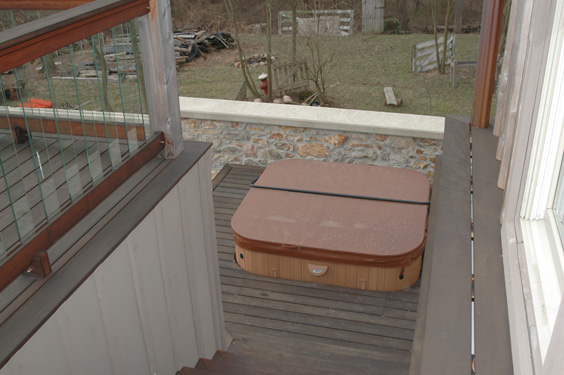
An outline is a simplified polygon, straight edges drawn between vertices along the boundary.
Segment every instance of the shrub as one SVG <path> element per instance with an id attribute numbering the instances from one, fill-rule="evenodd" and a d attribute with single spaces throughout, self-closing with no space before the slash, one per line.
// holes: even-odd
<path id="1" fill-rule="evenodd" d="M 384 32 L 388 34 L 401 34 L 402 32 L 400 22 L 398 19 L 394 18 L 389 18 L 384 20 Z"/>

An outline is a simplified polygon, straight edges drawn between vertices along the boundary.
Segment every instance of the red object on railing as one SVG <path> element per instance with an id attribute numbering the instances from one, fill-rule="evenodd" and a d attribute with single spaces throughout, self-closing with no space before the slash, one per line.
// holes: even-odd
<path id="1" fill-rule="evenodd" d="M 33 108 L 53 108 L 53 104 L 51 101 L 35 98 L 30 98 L 30 99 L 22 104 L 21 102 L 18 107 Z"/>

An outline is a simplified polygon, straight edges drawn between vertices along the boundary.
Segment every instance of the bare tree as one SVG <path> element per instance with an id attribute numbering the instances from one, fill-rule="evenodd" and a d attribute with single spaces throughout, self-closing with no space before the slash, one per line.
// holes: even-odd
<path id="1" fill-rule="evenodd" d="M 133 20 L 129 22 L 131 26 L 130 33 L 131 43 L 132 43 L 134 55 L 136 62 L 136 66 L 140 91 L 141 101 L 144 111 L 148 111 L 145 87 L 144 80 L 144 70 L 141 58 L 140 51 L 140 44 L 138 32 L 138 27 L 137 20 Z"/>
<path id="2" fill-rule="evenodd" d="M 407 31 L 409 28 L 409 20 L 407 12 L 407 0 L 396 0 L 396 16 L 400 23 L 401 30 Z"/>
<path id="3" fill-rule="evenodd" d="M 291 8 L 292 14 L 292 61 L 295 63 L 297 60 L 297 13 L 298 1 L 300 0 L 287 0 Z"/>
<path id="4" fill-rule="evenodd" d="M 454 32 L 457 33 L 461 33 L 462 31 L 462 24 L 463 14 L 464 4 L 464 0 L 457 0 L 456 5 L 455 11 Z"/>
<path id="5" fill-rule="evenodd" d="M 441 56 L 438 35 L 438 16 L 437 14 L 439 10 L 438 7 L 437 0 L 433 0 L 431 8 L 432 8 L 432 14 L 434 30 L 434 35 L 436 51 L 436 57 L 438 68 L 440 74 L 445 74 L 446 57 L 447 49 L 447 44 L 449 32 L 450 21 L 454 12 L 454 8 L 453 3 L 456 0 L 446 0 L 446 7 L 444 23 L 443 42 L 443 50 Z"/>
<path id="6" fill-rule="evenodd" d="M 237 17 L 236 6 L 237 0 L 224 0 L 229 16 L 231 17 L 234 29 L 234 36 L 237 46 L 237 47 L 241 70 L 245 84 L 253 96 L 257 98 L 260 97 L 254 81 L 250 78 L 250 74 L 248 70 L 246 58 L 244 55 L 239 35 L 238 26 L 238 21 Z"/>
<path id="7" fill-rule="evenodd" d="M 271 41 L 272 37 L 272 0 L 267 0 L 266 5 L 266 18 L 267 48 L 267 78 L 268 82 L 267 101 L 272 103 L 273 93 L 272 68 L 272 45 Z"/>
<path id="8" fill-rule="evenodd" d="M 109 93 L 108 76 L 109 72 L 106 60 L 104 56 L 103 47 L 104 41 L 104 37 L 103 32 L 94 37 L 95 36 L 91 37 L 92 45 L 93 50 L 95 58 L 94 62 L 95 62 L 96 71 L 100 72 L 98 76 L 100 88 L 101 99 L 102 101 L 103 111 L 111 112 L 114 110 L 109 97 Z M 142 103 L 144 103 L 146 109 L 146 101 Z"/>
<path id="9" fill-rule="evenodd" d="M 332 66 L 335 55 L 338 48 L 334 43 L 329 47 L 329 42 L 324 45 L 323 42 L 325 39 L 319 36 L 312 36 L 307 39 L 306 45 L 309 51 L 309 66 L 308 70 L 309 80 L 315 85 L 317 97 L 320 105 L 324 105 L 327 101 L 328 97 L 327 92 L 327 78 Z"/>

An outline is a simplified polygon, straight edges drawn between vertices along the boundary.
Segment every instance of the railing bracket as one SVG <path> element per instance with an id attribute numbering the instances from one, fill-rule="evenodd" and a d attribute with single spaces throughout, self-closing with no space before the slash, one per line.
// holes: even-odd
<path id="1" fill-rule="evenodd" d="M 15 140 L 18 144 L 22 144 L 26 143 L 29 139 L 29 135 L 27 131 L 18 126 L 16 126 L 13 131 L 14 138 Z"/>
<path id="2" fill-rule="evenodd" d="M 46 251 L 43 251 L 38 253 L 33 257 L 31 265 L 27 269 L 25 273 L 28 276 L 33 277 L 37 279 L 43 279 L 48 276 L 52 272 L 50 263 L 48 255 Z"/>

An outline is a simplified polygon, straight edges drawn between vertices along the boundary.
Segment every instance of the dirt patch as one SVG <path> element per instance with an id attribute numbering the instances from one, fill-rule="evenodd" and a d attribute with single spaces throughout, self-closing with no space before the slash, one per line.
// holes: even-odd
<path id="1" fill-rule="evenodd" d="M 179 67 L 178 71 L 187 71 L 195 69 L 201 69 L 207 66 L 212 65 L 224 65 L 227 67 L 231 66 L 232 67 L 238 56 L 236 48 L 230 48 L 216 51 L 212 53 L 207 53 L 201 56 L 189 63 L 184 63 Z"/>

